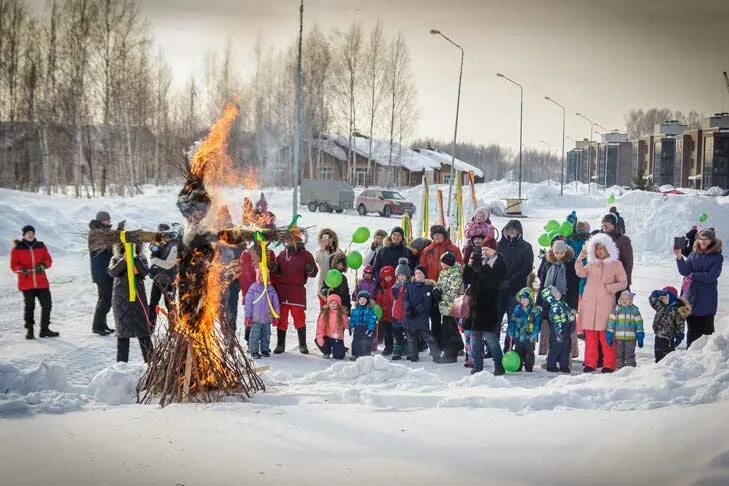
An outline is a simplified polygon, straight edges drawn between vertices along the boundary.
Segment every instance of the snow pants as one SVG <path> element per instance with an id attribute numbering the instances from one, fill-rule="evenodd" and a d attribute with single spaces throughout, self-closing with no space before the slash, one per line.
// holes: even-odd
<path id="1" fill-rule="evenodd" d="M 570 328 L 569 332 L 561 332 L 561 340 L 558 340 L 558 336 L 550 322 L 548 333 L 549 346 L 547 358 L 547 367 L 551 368 L 559 366 L 559 369 L 565 371 L 570 369 L 572 340 L 572 329 L 574 325 L 567 324 Z"/>
<path id="2" fill-rule="evenodd" d="M 281 331 L 287 331 L 288 327 L 289 315 L 291 315 L 294 326 L 297 330 L 305 327 L 306 321 L 305 308 L 302 306 L 294 306 L 287 304 L 280 304 L 280 317 L 278 321 L 277 329 Z"/>
<path id="3" fill-rule="evenodd" d="M 615 342 L 616 352 L 616 370 L 626 366 L 635 367 L 637 363 L 636 362 L 635 352 L 636 342 L 635 340 L 618 340 Z"/>
<path id="4" fill-rule="evenodd" d="M 104 279 L 101 283 L 97 283 L 97 302 L 93 318 L 92 331 L 103 331 L 108 327 L 107 322 L 107 316 L 112 306 L 113 279 L 110 277 Z"/>
<path id="5" fill-rule="evenodd" d="M 420 338 L 430 347 L 430 354 L 433 358 L 440 354 L 440 350 L 436 340 L 429 330 L 406 329 L 407 336 L 408 352 L 409 359 L 415 361 L 418 359 L 419 351 L 419 347 L 418 338 Z"/>
<path id="6" fill-rule="evenodd" d="M 667 355 L 675 350 L 674 346 L 672 341 L 668 339 L 656 336 L 654 343 L 654 350 L 655 362 L 657 363 L 663 359 Z"/>
<path id="7" fill-rule="evenodd" d="M 128 362 L 130 343 L 130 338 L 117 338 L 117 362 Z M 143 359 L 145 363 L 148 363 L 153 350 L 153 346 L 151 336 L 144 336 L 138 338 L 139 343 Z"/>
<path id="8" fill-rule="evenodd" d="M 351 349 L 351 356 L 370 356 L 372 351 L 372 338 L 366 335 L 367 328 L 362 326 L 358 326 L 354 328 Z"/>
<path id="9" fill-rule="evenodd" d="M 459 352 L 463 347 L 463 342 L 459 333 L 456 319 L 449 316 L 442 316 L 441 339 L 445 358 L 457 358 Z"/>
<path id="10" fill-rule="evenodd" d="M 405 353 L 407 352 L 405 334 L 402 324 L 396 322 L 392 322 L 393 346 L 393 356 L 401 357 Z"/>
<path id="11" fill-rule="evenodd" d="M 317 346 L 324 355 L 331 355 L 335 359 L 340 360 L 344 359 L 345 355 L 345 350 L 344 341 L 340 339 L 336 339 L 326 336 L 325 337 L 323 346 L 319 346 L 317 342 Z"/>
<path id="12" fill-rule="evenodd" d="M 516 341 L 515 344 L 514 349 L 519 355 L 521 359 L 521 364 L 518 371 L 521 371 L 522 367 L 528 372 L 532 372 L 535 362 L 535 343 L 530 341 Z"/>
<path id="13" fill-rule="evenodd" d="M 588 330 L 584 330 L 585 336 L 585 356 L 584 365 L 597 370 L 599 355 L 598 345 L 603 352 L 603 367 L 612 370 L 616 370 L 616 361 L 615 346 L 609 346 L 606 339 L 606 332 L 602 331 Z"/>
<path id="14" fill-rule="evenodd" d="M 385 346 L 384 351 L 386 355 L 392 353 L 393 347 L 394 336 L 393 335 L 393 326 L 391 322 L 380 321 L 378 324 L 378 329 L 377 333 L 373 337 L 373 350 L 377 349 L 380 339 L 384 337 L 384 342 Z"/>
<path id="15" fill-rule="evenodd" d="M 50 316 L 52 305 L 51 291 L 46 287 L 45 289 L 32 289 L 23 291 L 24 303 L 24 311 L 25 329 L 32 329 L 35 322 L 34 316 L 35 308 L 35 299 L 37 298 L 41 306 L 41 329 L 47 329 L 50 324 Z"/>

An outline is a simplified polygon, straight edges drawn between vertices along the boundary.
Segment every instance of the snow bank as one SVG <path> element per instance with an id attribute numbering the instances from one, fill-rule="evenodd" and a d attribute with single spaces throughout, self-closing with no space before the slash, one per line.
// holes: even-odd
<path id="1" fill-rule="evenodd" d="M 101 371 L 94 377 L 86 388 L 85 393 L 95 400 L 110 405 L 114 405 L 131 404 L 136 403 L 137 398 L 136 393 L 136 386 L 145 369 L 144 365 L 136 365 L 120 362 Z"/>

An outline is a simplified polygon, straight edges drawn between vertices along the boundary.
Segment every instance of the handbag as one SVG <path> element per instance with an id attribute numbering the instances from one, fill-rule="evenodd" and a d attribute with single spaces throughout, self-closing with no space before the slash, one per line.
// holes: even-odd
<path id="1" fill-rule="evenodd" d="M 449 315 L 452 317 L 462 319 L 469 319 L 471 314 L 472 300 L 470 293 L 470 286 L 466 288 L 466 289 L 463 295 L 461 295 L 455 298 L 450 310 Z"/>

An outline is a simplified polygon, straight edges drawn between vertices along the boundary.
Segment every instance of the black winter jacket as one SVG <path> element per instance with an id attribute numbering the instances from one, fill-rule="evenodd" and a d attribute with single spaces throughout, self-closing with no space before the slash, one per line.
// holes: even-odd
<path id="1" fill-rule="evenodd" d="M 466 266 L 463 272 L 464 285 L 470 286 L 469 292 L 471 297 L 472 303 L 470 323 L 472 330 L 487 332 L 500 332 L 502 313 L 499 308 L 499 296 L 501 286 L 506 274 L 506 265 L 503 257 L 499 254 L 492 266 L 483 264 L 482 259 L 474 259 L 473 263 Z"/>
<path id="2" fill-rule="evenodd" d="M 91 275 L 93 283 L 97 284 L 102 283 L 106 280 L 111 278 L 107 272 L 112 255 L 112 250 L 110 248 L 100 251 L 93 251 L 89 250 Z M 89 230 L 111 230 L 111 226 L 105 226 L 100 221 L 94 220 L 89 221 Z"/>
<path id="3" fill-rule="evenodd" d="M 527 286 L 527 279 L 533 268 L 534 262 L 534 254 L 531 245 L 527 242 L 523 240 L 523 232 L 521 223 L 517 220 L 510 220 L 502 231 L 502 237 L 498 244 L 497 250 L 499 255 L 503 257 L 506 268 L 506 277 L 502 283 L 501 288 L 501 294 L 516 294 L 518 291 Z M 513 240 L 509 240 L 505 235 L 506 231 L 509 227 L 513 227 L 517 229 L 519 233 L 517 237 Z"/>

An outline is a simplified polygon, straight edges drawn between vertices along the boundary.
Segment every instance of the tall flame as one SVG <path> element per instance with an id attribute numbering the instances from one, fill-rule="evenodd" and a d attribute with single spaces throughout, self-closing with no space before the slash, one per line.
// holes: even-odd
<path id="1" fill-rule="evenodd" d="M 191 170 L 193 174 L 201 178 L 205 181 L 206 186 L 234 185 L 239 182 L 240 178 L 233 167 L 232 160 L 228 154 L 228 141 L 231 128 L 239 114 L 239 107 L 235 104 L 227 104 L 222 115 L 211 128 L 207 136 L 200 144 L 192 158 Z"/>

